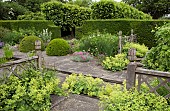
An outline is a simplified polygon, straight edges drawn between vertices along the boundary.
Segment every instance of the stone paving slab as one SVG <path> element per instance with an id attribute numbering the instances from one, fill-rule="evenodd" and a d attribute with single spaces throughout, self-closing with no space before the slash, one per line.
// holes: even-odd
<path id="1" fill-rule="evenodd" d="M 93 98 L 83 95 L 76 95 L 72 94 L 74 95 L 69 95 L 69 97 L 60 97 L 53 95 L 53 97 L 51 97 L 55 100 L 54 101 L 52 100 L 53 105 L 56 104 L 56 106 L 52 107 L 52 110 L 50 111 L 99 111 L 99 109 L 100 109 L 98 104 L 99 100 L 95 98 Z"/>
<path id="2" fill-rule="evenodd" d="M 58 56 L 60 57 L 52 56 L 44 56 L 45 66 L 48 68 L 52 68 L 62 72 L 71 74 L 72 73 L 84 73 L 82 74 L 87 75 L 89 74 L 93 76 L 93 77 L 97 77 L 109 82 L 120 83 L 122 83 L 125 79 L 126 75 L 126 71 L 118 72 L 114 72 L 106 70 L 103 69 L 102 66 L 98 65 L 96 61 L 84 62 L 75 62 L 71 60 L 71 56 L 67 55 L 69 56 Z"/>

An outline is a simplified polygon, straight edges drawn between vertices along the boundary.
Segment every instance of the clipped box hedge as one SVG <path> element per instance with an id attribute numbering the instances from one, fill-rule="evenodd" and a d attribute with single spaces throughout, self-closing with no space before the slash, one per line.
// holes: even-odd
<path id="1" fill-rule="evenodd" d="M 20 28 L 23 29 L 29 29 L 33 27 L 37 30 L 40 31 L 44 30 L 42 29 L 47 29 L 48 27 L 49 31 L 53 32 L 52 33 L 52 38 L 62 37 L 61 36 L 61 28 L 54 25 L 52 21 L 42 20 L 0 20 L 0 26 L 13 30 L 19 30 Z"/>
<path id="2" fill-rule="evenodd" d="M 84 34 L 85 35 L 89 35 L 90 33 L 94 33 L 96 31 L 105 32 L 103 31 L 113 34 L 118 34 L 119 31 L 122 31 L 123 33 L 123 35 L 130 35 L 131 29 L 133 29 L 135 34 L 137 34 L 137 39 L 140 44 L 144 44 L 143 43 L 150 48 L 154 46 L 156 46 L 155 37 L 153 32 L 150 31 L 155 30 L 155 27 L 158 27 L 163 25 L 164 23 L 169 22 L 170 22 L 170 20 L 144 20 L 126 19 L 109 19 L 107 20 L 90 20 L 84 21 L 84 22 L 83 26 L 79 27 L 76 27 L 75 32 L 76 39 L 77 38 L 82 38 Z"/>

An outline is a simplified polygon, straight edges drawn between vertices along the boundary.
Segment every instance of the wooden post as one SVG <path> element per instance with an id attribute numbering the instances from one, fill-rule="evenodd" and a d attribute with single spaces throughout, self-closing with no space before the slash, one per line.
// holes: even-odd
<path id="1" fill-rule="evenodd" d="M 134 48 L 130 48 L 128 51 L 128 59 L 132 62 L 134 62 L 135 61 L 137 57 L 136 56 L 136 49 Z"/>
<path id="2" fill-rule="evenodd" d="M 118 33 L 119 37 L 119 40 L 118 49 L 119 47 L 118 51 L 119 55 L 122 51 L 122 31 L 119 31 L 119 35 Z"/>
<path id="3" fill-rule="evenodd" d="M 134 87 L 135 87 L 136 77 L 135 71 L 137 66 L 135 62 L 130 62 L 127 67 L 127 71 L 126 80 L 126 89 L 128 90 Z"/>
<path id="4" fill-rule="evenodd" d="M 35 42 L 35 46 L 36 56 L 38 56 L 38 60 L 37 63 L 38 61 L 37 65 L 40 70 L 41 70 L 42 66 L 42 59 L 41 46 L 41 41 L 40 40 L 36 40 Z"/>

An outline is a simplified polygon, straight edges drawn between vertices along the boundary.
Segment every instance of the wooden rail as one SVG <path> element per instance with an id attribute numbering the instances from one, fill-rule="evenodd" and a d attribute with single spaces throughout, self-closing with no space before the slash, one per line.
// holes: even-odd
<path id="1" fill-rule="evenodd" d="M 0 76 L 3 78 L 7 78 L 11 76 L 13 74 L 19 78 L 20 78 L 19 74 L 24 70 L 28 69 L 26 68 L 34 67 L 32 68 L 41 70 L 42 65 L 42 61 L 41 46 L 41 40 L 40 42 L 39 40 L 35 42 L 35 46 L 36 56 L 25 58 L 20 59 L 18 60 L 7 62 L 3 64 L 0 65 Z M 4 82 L 6 81 L 5 79 Z"/>
<path id="2" fill-rule="evenodd" d="M 165 89 L 169 91 L 169 94 L 167 94 L 163 97 L 168 98 L 170 98 L 170 86 L 167 84 L 170 83 L 170 72 L 166 72 L 153 70 L 145 69 L 141 67 L 138 67 L 137 63 L 135 62 L 130 62 L 127 67 L 126 83 L 126 87 L 128 90 L 136 86 L 134 85 L 137 83 L 138 83 L 137 88 L 138 86 L 138 91 L 140 91 L 141 86 L 144 82 L 149 88 L 151 93 L 152 92 L 158 95 L 159 95 L 157 91 L 160 87 L 164 87 Z M 152 86 L 150 83 L 154 81 L 156 79 L 158 82 L 159 83 L 155 85 L 157 86 Z"/>

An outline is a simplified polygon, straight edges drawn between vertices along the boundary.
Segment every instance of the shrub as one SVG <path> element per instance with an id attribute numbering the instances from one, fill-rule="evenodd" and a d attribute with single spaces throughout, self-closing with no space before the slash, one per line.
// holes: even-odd
<path id="1" fill-rule="evenodd" d="M 24 6 L 17 4 L 19 3 L 13 2 L 0 2 L 0 6 L 1 8 L 0 13 L 1 17 L 0 15 L 0 20 L 16 20 L 18 15 L 21 15 L 28 11 L 29 10 L 24 7 Z M 9 14 L 9 13 L 11 10 L 12 12 Z"/>
<path id="2" fill-rule="evenodd" d="M 66 40 L 59 38 L 55 39 L 54 39 L 51 41 L 50 42 L 47 46 L 46 51 L 47 55 L 52 56 L 62 56 L 67 55 L 70 51 L 70 46 L 67 42 Z"/>
<path id="3" fill-rule="evenodd" d="M 22 30 L 27 31 L 27 30 L 31 31 L 32 30 L 37 30 L 35 31 L 40 32 L 44 29 L 47 29 L 48 27 L 49 31 L 53 32 L 52 33 L 52 39 L 56 38 L 61 37 L 61 31 L 60 27 L 55 26 L 53 22 L 52 21 L 40 20 L 30 20 L 32 21 L 28 20 L 11 20 L 13 21 L 7 20 L 9 21 L 5 20 L 1 20 L 0 22 L 0 26 L 1 26 L 8 29 L 13 30 L 19 31 Z M 38 36 L 37 34 L 36 36 Z"/>
<path id="4" fill-rule="evenodd" d="M 123 52 L 127 54 L 128 54 L 128 50 L 131 48 L 135 48 L 136 50 L 136 56 L 139 57 L 144 57 L 148 50 L 148 46 L 147 48 L 144 44 L 142 45 L 141 45 L 137 43 L 126 43 L 123 47 Z"/>
<path id="5" fill-rule="evenodd" d="M 3 46 L 4 57 L 7 59 L 9 59 L 13 57 L 13 51 L 10 45 L 9 44 L 5 44 L 4 48 Z"/>
<path id="6" fill-rule="evenodd" d="M 0 41 L 2 41 L 2 40 L 7 33 L 10 33 L 10 30 L 1 26 L 0 27 Z"/>
<path id="7" fill-rule="evenodd" d="M 103 59 L 102 65 L 104 68 L 110 70 L 114 72 L 115 71 L 120 71 L 124 69 L 125 69 L 125 68 L 129 62 L 129 61 L 126 56 L 128 55 L 125 54 L 117 54 L 119 55 L 115 55 L 115 57 L 109 56 L 111 57 L 106 57 L 104 61 Z"/>
<path id="8" fill-rule="evenodd" d="M 152 69 L 163 71 L 168 71 L 170 72 L 170 44 L 170 23 L 166 24 L 168 25 L 163 26 L 160 28 L 158 30 L 155 35 L 157 37 L 157 41 L 158 45 L 155 47 L 154 47 L 149 51 L 144 60 L 143 63 L 147 68 Z"/>
<path id="9" fill-rule="evenodd" d="M 94 3 L 91 7 L 92 9 L 92 18 L 97 19 L 109 19 L 124 18 L 140 19 L 152 19 L 151 15 L 145 14 L 143 12 L 136 9 L 124 3 L 120 2 L 120 3 L 113 1 L 108 0 L 106 1 L 102 1 Z"/>
<path id="10" fill-rule="evenodd" d="M 97 56 L 101 54 L 108 56 L 112 56 L 116 54 L 117 54 L 118 48 L 118 37 L 114 35 L 112 35 L 108 33 L 103 33 L 103 34 L 98 32 L 93 34 L 92 34 L 88 36 L 83 37 L 80 41 L 79 50 L 85 50 L 86 52 L 90 52 L 92 55 Z"/>
<path id="11" fill-rule="evenodd" d="M 19 50 L 22 52 L 28 52 L 34 50 L 35 50 L 35 42 L 36 40 L 40 40 L 41 42 L 41 50 L 44 50 L 44 45 L 42 40 L 41 39 L 41 38 L 34 36 L 27 36 L 23 38 L 20 43 Z"/>
<path id="12" fill-rule="evenodd" d="M 42 71 L 35 70 L 31 68 L 30 68 L 25 71 L 19 74 L 18 76 L 22 78 L 21 79 L 15 76 L 16 75 L 11 75 L 4 83 L 0 85 L 0 99 L 1 103 L 0 110 L 7 111 L 16 111 L 14 110 L 21 111 L 50 111 L 51 104 L 50 95 L 51 94 L 61 95 L 63 94 L 61 89 L 59 88 L 59 84 L 60 80 L 55 77 L 55 73 L 51 71 L 44 72 Z"/>
<path id="13" fill-rule="evenodd" d="M 47 20 L 51 20 L 53 21 L 55 25 L 63 27 L 67 27 L 72 28 L 76 26 L 81 26 L 83 22 L 83 20 L 85 20 L 90 19 L 91 11 L 89 8 L 80 7 L 75 5 L 60 3 L 62 2 L 46 2 L 48 3 L 44 3 L 41 7 L 43 8 L 41 8 L 43 12 L 44 13 Z"/>
<path id="14" fill-rule="evenodd" d="M 73 61 L 80 62 L 87 62 L 93 59 L 93 57 L 87 52 L 75 52 L 74 54 L 73 52 L 72 59 Z"/>
<path id="15" fill-rule="evenodd" d="M 22 34 L 16 31 L 11 31 L 7 33 L 6 33 L 2 40 L 4 42 L 11 45 L 19 44 L 22 39 L 23 39 L 23 35 L 20 35 Z"/>
<path id="16" fill-rule="evenodd" d="M 23 15 L 20 15 L 16 18 L 19 20 L 45 20 L 45 16 L 41 13 L 39 12 L 35 13 L 31 12 L 28 12 Z"/>
<path id="17" fill-rule="evenodd" d="M 119 86 L 116 86 L 115 84 L 114 89 L 116 90 L 114 90 L 107 96 L 101 96 L 100 100 L 102 101 L 100 102 L 102 107 L 105 111 L 139 111 L 169 111 L 170 109 L 170 107 L 167 102 L 166 99 L 160 96 L 156 95 L 153 93 L 146 93 L 135 91 L 127 91 L 126 89 L 122 90 L 123 89 Z"/>
<path id="18" fill-rule="evenodd" d="M 156 41 L 156 37 L 154 36 L 154 32 L 151 31 L 154 29 L 156 28 L 154 27 L 159 27 L 163 25 L 164 25 L 165 22 L 169 23 L 170 21 L 166 20 L 143 20 L 125 19 L 110 19 L 108 20 L 90 20 L 84 21 L 84 22 L 83 26 L 79 27 L 76 27 L 75 32 L 76 39 L 77 38 L 81 38 L 92 33 L 96 30 L 99 30 L 101 33 L 106 32 L 104 33 L 109 33 L 113 35 L 119 33 L 117 32 L 122 31 L 123 35 L 125 35 L 129 36 L 131 32 L 130 32 L 132 28 L 137 36 L 137 42 L 140 44 L 144 44 L 148 47 L 151 48 L 157 45 Z"/>
<path id="19" fill-rule="evenodd" d="M 90 76 L 85 76 L 81 74 L 71 74 L 73 75 L 69 75 L 66 79 L 64 83 L 62 85 L 62 89 L 67 92 L 67 91 L 72 93 L 75 94 L 86 94 L 90 96 L 99 96 L 100 91 L 101 87 L 104 83 L 102 79 L 96 78 L 94 78 L 89 75 Z"/>

